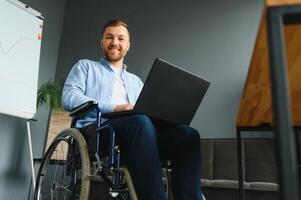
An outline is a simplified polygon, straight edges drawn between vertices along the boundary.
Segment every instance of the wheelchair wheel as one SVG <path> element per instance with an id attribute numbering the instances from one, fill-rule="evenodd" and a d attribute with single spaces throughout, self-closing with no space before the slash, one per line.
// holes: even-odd
<path id="1" fill-rule="evenodd" d="M 62 131 L 54 140 L 47 151 L 42 161 L 39 169 L 34 197 L 35 200 L 71 200 L 75 199 L 84 200 L 88 200 L 90 189 L 90 181 L 89 177 L 90 173 L 90 162 L 88 154 L 87 145 L 81 133 L 77 129 L 69 128 Z"/>
<path id="2" fill-rule="evenodd" d="M 116 199 L 125 200 L 137 200 L 137 198 L 134 186 L 132 182 L 132 180 L 129 172 L 127 168 L 122 167 L 117 169 L 116 169 L 118 173 L 117 172 L 117 176 L 120 176 L 120 185 L 119 189 L 122 191 L 127 191 L 125 192 L 121 192 L 119 197 Z"/>

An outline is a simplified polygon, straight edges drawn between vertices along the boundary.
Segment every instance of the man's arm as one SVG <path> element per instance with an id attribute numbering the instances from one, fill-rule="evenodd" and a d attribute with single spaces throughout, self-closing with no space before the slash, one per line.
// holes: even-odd
<path id="1" fill-rule="evenodd" d="M 88 65 L 83 62 L 85 61 L 78 61 L 80 62 L 76 63 L 70 72 L 67 78 L 63 89 L 62 100 L 62 104 L 64 108 L 64 109 L 69 111 L 78 106 L 88 101 L 98 101 L 98 104 L 101 112 L 105 113 L 108 112 L 113 112 L 116 106 L 112 104 L 103 102 L 99 102 L 99 100 L 98 99 L 94 99 L 85 95 L 87 79 L 88 77 Z"/>
<path id="2" fill-rule="evenodd" d="M 65 110 L 69 111 L 78 106 L 88 101 L 95 101 L 95 99 L 92 99 L 84 95 L 85 87 L 86 87 L 85 83 L 87 75 L 87 69 L 79 62 L 74 65 L 67 78 L 64 85 L 62 96 L 62 104 Z"/>

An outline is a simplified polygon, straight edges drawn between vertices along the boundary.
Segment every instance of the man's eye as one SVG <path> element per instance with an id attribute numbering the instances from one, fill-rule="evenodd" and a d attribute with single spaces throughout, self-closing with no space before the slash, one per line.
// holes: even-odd
<path id="1" fill-rule="evenodd" d="M 119 38 L 120 41 L 123 41 L 125 39 L 123 38 Z"/>

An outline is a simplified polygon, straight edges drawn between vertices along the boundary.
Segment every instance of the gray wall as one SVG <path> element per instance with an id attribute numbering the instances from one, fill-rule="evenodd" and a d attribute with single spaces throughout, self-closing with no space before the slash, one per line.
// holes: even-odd
<path id="1" fill-rule="evenodd" d="M 191 125 L 199 130 L 202 138 L 220 138 L 235 137 L 235 121 L 239 106 L 240 98 L 252 52 L 263 7 L 263 0 L 190 0 L 182 1 L 166 0 L 162 1 L 130 0 L 112 0 L 108 1 L 90 0 L 88 4 L 83 1 L 73 1 L 69 0 L 67 5 L 57 72 L 56 80 L 63 83 L 71 67 L 77 60 L 82 58 L 99 59 L 100 55 L 99 41 L 101 28 L 107 20 L 115 18 L 123 19 L 129 24 L 131 31 L 132 45 L 126 60 L 130 71 L 139 75 L 144 81 L 155 57 L 161 57 L 190 71 L 211 80 L 212 84 Z"/>
<path id="2" fill-rule="evenodd" d="M 29 156 L 28 144 L 25 120 L 7 116 L 0 114 L 0 167 L 0 200 L 22 200 L 27 199 L 30 185 L 30 180 L 31 176 Z M 65 0 L 24 0 L 23 2 L 27 4 L 42 13 L 45 18 L 44 22 L 43 37 L 41 49 L 39 80 L 39 85 L 48 81 L 49 80 L 54 80 L 61 32 L 65 8 Z M 48 108 L 39 108 L 37 114 L 38 122 L 31 122 L 34 157 L 41 157 L 43 150 L 45 136 L 48 123 L 49 112 Z"/>
<path id="3" fill-rule="evenodd" d="M 212 81 L 212 84 L 191 125 L 199 130 L 203 138 L 216 138 L 235 137 L 235 120 L 240 98 L 252 51 L 263 4 L 263 0 L 209 0 L 188 0 L 181 2 L 177 2 L 170 0 L 161 1 L 131 0 L 119 0 L 101 1 L 97 0 L 83 1 L 67 1 L 63 32 L 61 36 L 65 7 L 65 0 L 24 0 L 23 2 L 28 4 L 42 13 L 45 17 L 43 35 L 40 66 L 39 85 L 49 80 L 53 80 L 55 73 L 57 82 L 62 83 L 74 63 L 79 59 L 85 58 L 96 59 L 100 57 L 99 39 L 102 26 L 108 19 L 117 18 L 126 20 L 131 28 L 132 46 L 126 60 L 130 71 L 137 73 L 144 81 L 155 57 L 160 57 L 185 68 Z M 30 177 L 30 169 L 25 121 L 0 114 L 0 160 L 0 199 L 11 200 L 27 199 Z M 41 157 L 48 123 L 49 112 L 48 108 L 39 108 L 37 115 L 38 122 L 31 122 L 32 130 L 34 157 Z M 60 50 L 57 71 L 56 66 L 59 46 Z"/>

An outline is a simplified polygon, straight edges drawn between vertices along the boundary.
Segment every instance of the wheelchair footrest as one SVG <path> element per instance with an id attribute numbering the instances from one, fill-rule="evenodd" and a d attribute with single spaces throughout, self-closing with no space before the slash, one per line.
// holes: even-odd
<path id="1" fill-rule="evenodd" d="M 91 181 L 96 182 L 105 182 L 101 176 L 89 175 L 88 177 Z"/>
<path id="2" fill-rule="evenodd" d="M 125 189 L 111 189 L 110 192 L 113 193 L 125 193 L 129 191 L 127 188 Z"/>

